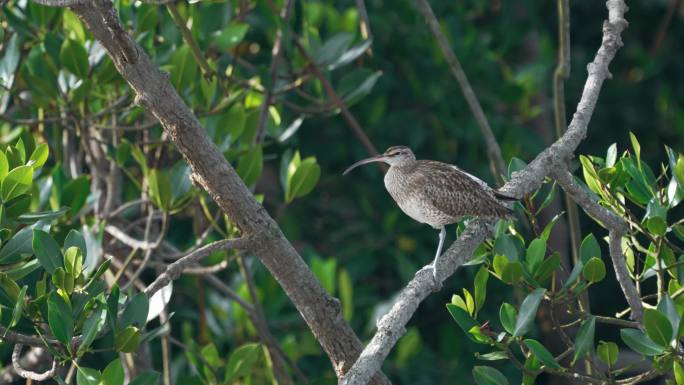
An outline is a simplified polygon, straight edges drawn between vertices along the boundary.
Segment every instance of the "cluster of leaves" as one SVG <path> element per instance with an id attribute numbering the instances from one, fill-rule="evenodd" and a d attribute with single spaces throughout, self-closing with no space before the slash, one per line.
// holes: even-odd
<path id="1" fill-rule="evenodd" d="M 619 348 L 616 342 L 602 341 L 595 345 L 596 322 L 609 317 L 599 317 L 581 309 L 582 296 L 588 288 L 606 278 L 606 269 L 599 242 L 592 233 L 583 238 L 579 252 L 580 257 L 562 283 L 560 253 L 548 250 L 548 237 L 557 217 L 544 228 L 539 236 L 526 244 L 524 238 L 514 228 L 509 234 L 504 223 L 499 224 L 492 248 L 481 247 L 477 256 L 468 265 L 482 264 L 474 278 L 473 293 L 464 288 L 463 295 L 455 294 L 446 308 L 472 342 L 493 347 L 494 351 L 476 356 L 482 360 L 515 360 L 522 369 L 522 384 L 531 385 L 540 373 L 574 374 L 573 367 L 578 361 L 595 354 L 606 366 L 595 371 L 590 381 L 601 382 L 624 374 L 625 370 L 616 366 Z M 637 353 L 653 359 L 652 371 L 662 373 L 670 371 L 681 373 L 680 339 L 684 337 L 684 325 L 681 321 L 684 310 L 682 260 L 674 257 L 675 250 L 680 250 L 668 236 L 682 236 L 677 229 L 681 221 L 667 222 L 667 212 L 681 202 L 682 192 L 677 167 L 684 168 L 684 157 L 666 147 L 671 167 L 663 166 L 661 174 L 656 178 L 648 165 L 640 160 L 640 145 L 632 134 L 633 154 L 626 151 L 618 157 L 616 145 L 610 146 L 606 158 L 580 156 L 585 184 L 581 184 L 600 204 L 612 210 L 630 223 L 630 230 L 622 240 L 622 248 L 633 280 L 641 283 L 658 276 L 657 292 L 643 298 L 658 298 L 656 306 L 646 305 L 642 322 L 643 328 L 621 328 L 619 334 L 624 345 Z M 571 344 L 556 357 L 539 341 L 529 337 L 541 302 L 548 301 L 551 307 L 559 306 L 576 317 L 579 327 Z M 489 276 L 527 293 L 519 308 L 505 302 L 499 308 L 499 320 L 502 330 L 497 332 L 492 322 L 477 322 L 479 312 L 485 304 Z M 476 366 L 472 372 L 477 384 L 509 384 L 507 378 L 492 366 Z M 684 376 L 677 375 L 676 385 L 684 384 Z M 556 325 L 556 332 L 565 334 L 562 325 Z M 561 358 L 572 358 L 563 366 Z M 650 243 L 647 248 L 640 245 L 645 241 Z"/>
<path id="2" fill-rule="evenodd" d="M 35 333 L 42 338 L 53 357 L 61 362 L 69 362 L 88 353 L 95 341 L 114 341 L 100 346 L 104 349 L 119 352 L 133 352 L 146 337 L 140 333 L 148 318 L 148 299 L 142 292 L 127 300 L 115 284 L 108 295 L 102 276 L 110 266 L 109 259 L 98 265 L 96 258 L 88 258 L 88 242 L 81 232 L 69 227 L 67 218 L 78 210 L 84 199 L 72 197 L 87 195 L 87 191 L 79 193 L 75 183 L 58 183 L 60 165 L 48 173 L 42 168 L 48 159 L 48 147 L 46 143 L 36 144 L 32 135 L 21 129 L 13 130 L 14 139 L 0 151 L 0 174 L 2 202 L 2 245 L 0 249 L 0 309 L 11 309 L 11 315 L 1 321 L 7 331 L 14 329 Z M 86 379 L 95 376 L 96 370 L 80 367 L 78 384 L 92 384 Z M 135 383 L 140 384 L 154 383 L 157 377 L 150 374 Z M 39 211 L 46 205 L 58 205 L 60 210 Z M 119 373 L 119 369 L 107 367 L 105 374 L 113 371 Z M 49 326 L 50 336 L 41 326 Z M 59 206 L 68 202 L 76 206 Z M 35 178 L 43 173 L 49 176 Z M 116 360 L 112 365 L 122 365 Z"/>
<path id="3" fill-rule="evenodd" d="M 146 332 L 146 322 L 157 314 L 155 302 L 167 303 L 169 298 L 148 298 L 132 289 L 120 291 L 115 283 L 134 267 L 139 250 L 132 250 L 115 276 L 109 273 L 109 261 L 101 262 L 103 254 L 121 255 L 108 249 L 115 242 L 103 243 L 106 224 L 98 213 L 110 200 L 128 207 L 105 221 L 132 223 L 161 213 L 164 223 L 159 239 L 186 228 L 191 217 L 196 227 L 211 225 L 205 239 L 237 236 L 237 230 L 205 194 L 192 187 L 189 168 L 169 146 L 161 127 L 134 103 L 129 89 L 102 48 L 72 11 L 65 8 L 46 7 L 30 1 L 3 3 L 0 42 L 0 115 L 10 118 L 0 126 L 8 174 L 2 186 L 3 247 L 0 252 L 2 306 L 15 310 L 1 325 L 24 333 L 44 335 L 51 353 L 64 364 L 91 354 L 105 359 L 91 369 L 81 366 L 77 383 L 110 382 L 110 373 L 117 373 L 122 362 L 109 362 L 112 352 L 131 352 L 161 333 L 168 325 Z M 158 67 L 169 73 L 169 79 L 247 186 L 254 188 L 267 166 L 279 169 L 282 194 L 271 197 L 271 204 L 286 206 L 311 193 L 318 183 L 322 172 L 316 156 L 301 156 L 294 136 L 307 118 L 340 112 L 309 67 L 316 64 L 344 102 L 351 106 L 368 94 L 381 73 L 348 65 L 368 51 L 372 41 L 357 39 L 358 18 L 354 12 L 341 17 L 332 5 L 296 4 L 294 23 L 282 23 L 266 4 L 229 1 L 158 5 L 121 0 L 113 2 L 125 26 Z M 194 377 L 208 383 L 229 382 L 256 374 L 272 378 L 270 359 L 261 345 L 244 343 L 259 337 L 243 310 L 222 308 L 210 294 L 209 328 L 189 321 L 197 316 L 188 313 L 174 319 L 184 332 L 185 352 Z M 349 273 L 333 260 L 313 256 L 313 269 L 328 291 L 343 296 L 344 317 L 351 319 L 353 312 L 352 285 Z M 308 332 L 289 334 L 283 345 L 290 358 L 322 353 Z M 271 52 L 263 43 L 272 41 L 277 29 L 283 29 L 283 65 L 273 80 L 267 70 Z M 261 291 L 285 305 L 284 295 L 268 277 Z M 114 189 L 102 191 L 102 173 L 95 175 L 97 169 L 109 171 Z M 194 244 L 187 233 L 171 241 L 178 248 Z M 235 289 L 246 298 L 251 297 L 243 280 L 236 280 Z M 50 169 L 39 170 L 48 158 L 48 144 L 54 151 Z M 262 130 L 262 112 L 267 92 L 271 93 Z M 33 121 L 31 128 L 14 125 L 13 119 Z M 226 254 L 210 256 L 209 264 L 220 262 Z M 224 346 L 234 351 L 222 360 Z M 94 154 L 89 146 L 95 142 L 101 147 Z M 314 27 L 326 23 L 324 35 Z M 129 236 L 143 236 L 135 227 Z M 34 136 L 45 143 L 35 146 Z"/>

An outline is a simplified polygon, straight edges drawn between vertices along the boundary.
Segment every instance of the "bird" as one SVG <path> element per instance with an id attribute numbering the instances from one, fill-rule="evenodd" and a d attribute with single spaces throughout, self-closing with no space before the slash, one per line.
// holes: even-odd
<path id="1" fill-rule="evenodd" d="M 433 261 L 420 270 L 432 270 L 433 279 L 437 281 L 437 262 L 440 257 L 446 235 L 446 225 L 455 223 L 465 216 L 505 219 L 511 217 L 513 212 L 505 203 L 519 200 L 517 198 L 492 188 L 485 182 L 453 165 L 433 160 L 417 160 L 412 150 L 405 146 L 391 146 L 382 154 L 356 162 L 343 171 L 343 176 L 359 166 L 380 161 L 390 166 L 384 177 L 385 188 L 404 213 L 418 222 L 429 225 L 440 232 L 438 247 Z"/>

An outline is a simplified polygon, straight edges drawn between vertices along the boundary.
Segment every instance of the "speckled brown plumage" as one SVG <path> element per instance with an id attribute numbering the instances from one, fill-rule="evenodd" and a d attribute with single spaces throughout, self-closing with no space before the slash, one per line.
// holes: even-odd
<path id="1" fill-rule="evenodd" d="M 428 224 L 438 230 L 445 225 L 457 222 L 464 216 L 473 216 L 503 218 L 510 216 L 511 211 L 498 201 L 494 190 L 478 179 L 452 165 L 430 160 L 417 160 L 406 165 L 390 167 L 384 178 L 385 186 L 390 194 L 402 210 L 408 215 L 419 222 Z"/>
<path id="2" fill-rule="evenodd" d="M 516 199 L 494 190 L 481 180 L 459 169 L 455 166 L 440 162 L 428 160 L 417 160 L 411 150 L 404 146 L 389 147 L 383 154 L 356 162 L 345 171 L 345 175 L 358 166 L 373 162 L 383 162 L 391 165 L 384 178 L 385 187 L 404 213 L 421 223 L 425 223 L 440 230 L 438 247 L 433 262 L 423 268 L 432 270 L 435 281 L 437 276 L 436 265 L 441 252 L 446 235 L 445 226 L 457 222 L 464 216 L 472 216 L 496 218 L 507 218 L 513 213 L 501 201 L 511 201 Z"/>

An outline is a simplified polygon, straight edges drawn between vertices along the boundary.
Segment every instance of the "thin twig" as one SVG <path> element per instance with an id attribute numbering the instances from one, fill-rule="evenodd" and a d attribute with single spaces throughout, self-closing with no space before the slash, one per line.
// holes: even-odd
<path id="1" fill-rule="evenodd" d="M 38 373 L 25 369 L 20 365 L 21 353 L 23 345 L 17 343 L 14 347 L 12 355 L 12 364 L 14 369 L 18 375 L 26 379 L 36 381 L 46 381 L 54 376 L 57 368 L 57 362 L 53 357 L 51 368 L 46 371 L 42 373 Z"/>
<path id="2" fill-rule="evenodd" d="M 257 126 L 257 133 L 254 138 L 254 143 L 259 143 L 263 142 L 266 132 L 266 128 L 269 109 L 270 106 L 273 101 L 273 93 L 277 83 L 277 72 L 279 67 L 279 63 L 282 55 L 282 51 L 283 25 L 287 22 L 292 4 L 292 0 L 285 0 L 280 11 L 280 25 L 276 32 L 275 38 L 272 49 L 271 58 L 272 56 L 269 72 L 269 76 L 271 80 L 271 86 L 267 89 L 259 111 L 259 118 Z"/>
<path id="3" fill-rule="evenodd" d="M 617 279 L 628 303 L 632 311 L 632 319 L 640 323 L 643 312 L 643 307 L 639 295 L 633 282 L 631 281 L 621 247 L 621 239 L 628 229 L 628 225 L 623 219 L 607 209 L 598 204 L 585 190 L 576 183 L 573 176 L 567 170 L 557 169 L 552 172 L 553 177 L 568 195 L 583 208 L 585 212 L 595 219 L 603 226 L 609 230 L 609 249 L 611 258 Z"/>
<path id="4" fill-rule="evenodd" d="M 248 246 L 248 241 L 243 238 L 233 238 L 214 242 L 196 250 L 182 258 L 169 265 L 164 272 L 159 275 L 144 291 L 149 298 L 156 292 L 174 280 L 180 277 L 186 267 L 193 266 L 196 262 L 218 250 L 227 249 L 243 249 Z"/>
<path id="5" fill-rule="evenodd" d="M 500 147 L 483 110 L 457 57 L 446 37 L 442 31 L 439 22 L 435 16 L 428 0 L 415 0 L 415 4 L 426 20 L 448 64 L 453 75 L 456 79 L 471 111 L 474 116 L 484 138 L 492 174 L 500 185 L 504 180 L 503 178 L 506 174 L 506 167 L 502 156 Z"/>

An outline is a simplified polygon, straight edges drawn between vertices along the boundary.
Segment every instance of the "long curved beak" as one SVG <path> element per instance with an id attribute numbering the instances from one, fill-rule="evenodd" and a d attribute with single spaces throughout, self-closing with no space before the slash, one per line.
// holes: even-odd
<path id="1" fill-rule="evenodd" d="M 373 157 L 361 160 L 353 164 L 349 167 L 343 172 L 343 176 L 347 174 L 353 169 L 359 166 L 370 163 L 377 162 L 385 162 L 385 158 L 382 154 Z"/>

